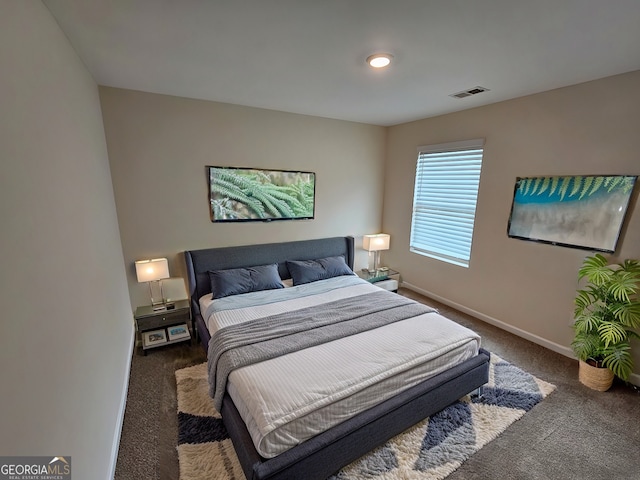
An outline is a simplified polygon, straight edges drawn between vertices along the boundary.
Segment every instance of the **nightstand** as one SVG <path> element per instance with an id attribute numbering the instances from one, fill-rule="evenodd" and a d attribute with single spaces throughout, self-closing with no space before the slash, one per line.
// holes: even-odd
<path id="1" fill-rule="evenodd" d="M 400 282 L 400 273 L 394 270 L 388 268 L 384 269 L 375 270 L 375 272 L 364 269 L 356 272 L 359 277 L 377 286 L 386 290 L 397 292 Z"/>
<path id="2" fill-rule="evenodd" d="M 137 307 L 134 318 L 136 323 L 136 327 L 141 337 L 143 354 L 146 355 L 146 350 L 166 345 L 187 341 L 191 342 L 191 335 L 189 330 L 190 314 L 189 300 L 179 300 L 174 303 L 175 307 L 172 309 L 154 310 L 151 305 Z"/>

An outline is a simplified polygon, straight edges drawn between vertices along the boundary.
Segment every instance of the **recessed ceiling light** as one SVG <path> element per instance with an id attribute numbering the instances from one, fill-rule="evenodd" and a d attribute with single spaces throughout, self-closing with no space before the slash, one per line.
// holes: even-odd
<path id="1" fill-rule="evenodd" d="M 377 53 L 379 54 L 374 54 L 368 57 L 366 61 L 371 67 L 376 68 L 384 68 L 390 64 L 393 57 L 391 54 L 383 53 Z"/>

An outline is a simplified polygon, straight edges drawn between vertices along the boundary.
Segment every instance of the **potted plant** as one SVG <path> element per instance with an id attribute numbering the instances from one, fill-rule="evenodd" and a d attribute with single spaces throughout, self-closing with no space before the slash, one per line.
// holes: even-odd
<path id="1" fill-rule="evenodd" d="M 640 287 L 640 263 L 636 260 L 627 260 L 623 262 L 609 265 L 606 258 L 599 253 L 586 258 L 578 273 L 578 280 L 587 279 L 586 287 L 578 290 L 575 300 L 574 325 L 575 336 L 571 345 L 574 352 L 580 361 L 580 382 L 597 390 L 606 391 L 612 384 L 614 375 L 626 381 L 633 371 L 633 361 L 630 342 L 632 338 L 640 339 L 640 335 L 634 329 L 640 328 L 640 298 L 638 294 Z"/>

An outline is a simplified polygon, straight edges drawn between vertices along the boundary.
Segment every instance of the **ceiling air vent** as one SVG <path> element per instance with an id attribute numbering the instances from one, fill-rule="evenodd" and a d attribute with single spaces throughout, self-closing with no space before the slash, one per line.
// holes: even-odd
<path id="1" fill-rule="evenodd" d="M 479 86 L 475 87 L 465 91 L 463 91 L 449 95 L 449 96 L 460 99 L 481 93 L 486 91 L 490 91 L 489 89 Z"/>

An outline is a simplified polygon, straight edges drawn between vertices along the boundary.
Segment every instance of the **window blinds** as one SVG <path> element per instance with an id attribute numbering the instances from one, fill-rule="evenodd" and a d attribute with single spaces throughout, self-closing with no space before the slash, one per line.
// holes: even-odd
<path id="1" fill-rule="evenodd" d="M 416 173 L 410 244 L 410 251 L 425 255 L 465 267 L 469 266 L 478 190 L 481 170 L 484 140 L 472 140 L 470 141 L 419 147 Z"/>

